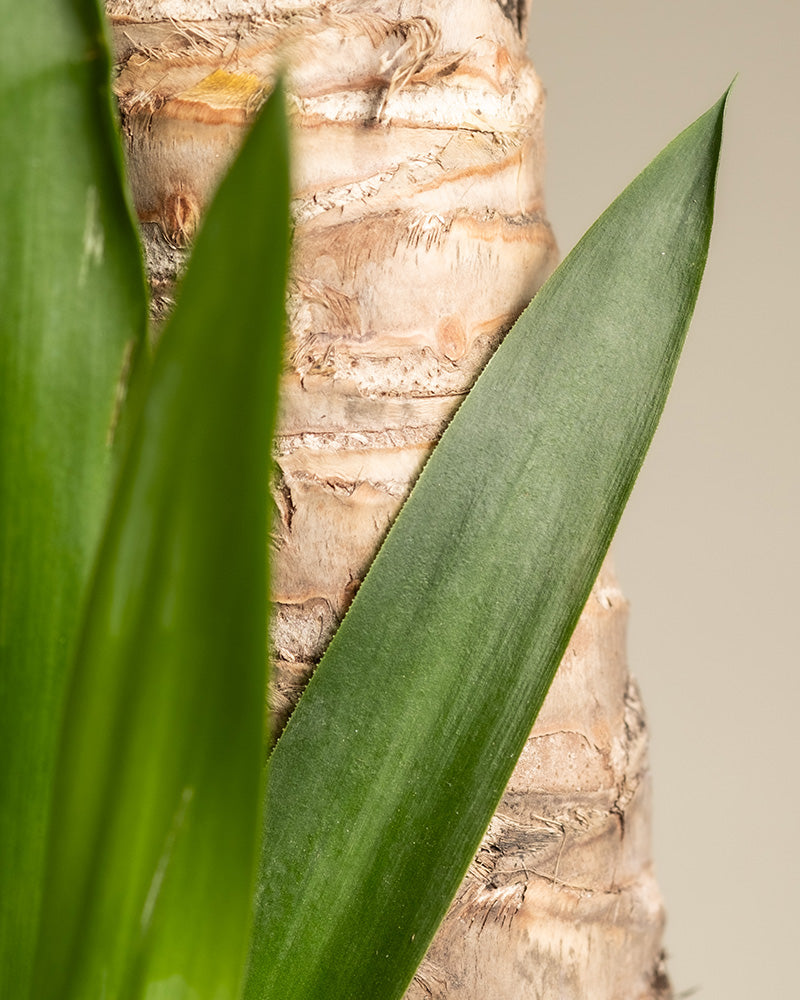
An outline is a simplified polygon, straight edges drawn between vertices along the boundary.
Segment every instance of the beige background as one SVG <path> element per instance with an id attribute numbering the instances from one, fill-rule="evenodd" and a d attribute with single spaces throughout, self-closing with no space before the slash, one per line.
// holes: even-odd
<path id="1" fill-rule="evenodd" d="M 737 70 L 740 74 L 730 103 L 710 259 L 693 324 L 667 410 L 617 536 L 615 561 L 632 606 L 629 652 L 649 709 L 656 790 L 655 857 L 669 912 L 667 943 L 676 993 L 718 1000 L 800 997 L 798 961 L 800 844 L 798 705 L 797 598 L 798 428 L 800 160 L 800 3 L 796 0 L 658 0 L 618 0 L 606 5 L 577 0 L 534 0 L 530 51 L 548 90 L 548 198 L 551 217 L 564 253 L 608 203 L 663 144 L 715 100 Z"/>

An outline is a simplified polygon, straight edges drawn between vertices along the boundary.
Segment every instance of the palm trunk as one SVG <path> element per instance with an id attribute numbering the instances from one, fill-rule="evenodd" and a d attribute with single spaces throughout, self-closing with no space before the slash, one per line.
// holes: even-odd
<path id="1" fill-rule="evenodd" d="M 169 307 L 171 286 L 212 189 L 281 64 L 288 64 L 294 139 L 295 244 L 289 308 L 290 332 L 276 455 L 273 585 L 273 718 L 282 726 L 435 441 L 497 343 L 553 267 L 557 251 L 541 203 L 543 89 L 525 57 L 526 3 L 505 0 L 321 2 L 229 0 L 110 0 L 120 71 L 117 83 L 136 206 L 142 221 L 157 313 Z M 607 565 L 601 573 L 548 699 L 470 872 L 407 995 L 412 998 L 622 1000 L 668 996 L 660 949 L 662 905 L 651 871 L 645 726 L 624 656 L 625 602 Z"/>

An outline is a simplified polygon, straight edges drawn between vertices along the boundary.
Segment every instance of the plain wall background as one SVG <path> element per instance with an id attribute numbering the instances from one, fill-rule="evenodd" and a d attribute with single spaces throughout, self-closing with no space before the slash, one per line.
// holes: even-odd
<path id="1" fill-rule="evenodd" d="M 800 196 L 800 4 L 795 0 L 749 0 L 739 4 L 714 0 L 618 0 L 604 5 L 579 0 L 534 0 L 529 49 L 547 89 L 548 209 L 563 253 L 658 150 L 718 97 L 736 72 L 740 74 L 729 105 L 711 251 L 703 288 L 670 400 L 615 542 L 616 568 L 632 605 L 628 656 L 644 694 L 652 731 L 651 754 L 655 784 L 655 857 L 669 918 L 666 941 L 676 993 L 718 1000 L 798 997 L 796 964 L 800 841 L 798 706 L 800 662 L 796 647 L 798 540 L 798 321 Z"/>

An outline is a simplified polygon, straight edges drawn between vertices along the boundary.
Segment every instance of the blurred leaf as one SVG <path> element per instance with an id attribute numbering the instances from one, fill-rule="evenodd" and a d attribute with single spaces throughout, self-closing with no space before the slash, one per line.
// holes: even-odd
<path id="1" fill-rule="evenodd" d="M 109 64 L 96 5 L 86 0 L 51 4 L 6 4 L 0 34 L 0 511 L 0 731 L 3 740 L 0 773 L 0 997 L 28 997 L 43 874 L 45 840 L 59 721 L 82 605 L 110 494 L 111 468 L 108 441 L 124 359 L 145 333 L 147 300 L 138 240 L 123 189 L 120 150 L 108 92 Z"/>
<path id="2" fill-rule="evenodd" d="M 286 127 L 282 91 L 268 103 L 210 209 L 151 370 L 142 408 L 130 432 L 81 637 L 59 760 L 42 929 L 37 962 L 37 1000 L 80 998 L 232 1000 L 237 996 L 247 944 L 259 828 L 263 761 L 266 635 L 267 471 L 281 354 L 288 244 L 288 176 Z"/>
<path id="3" fill-rule="evenodd" d="M 248 1000 L 400 998 L 478 847 L 590 591 L 662 410 L 699 286 L 708 248 L 724 98 L 666 149 L 594 225 L 519 320 L 448 428 L 281 738 L 271 759 L 256 922 L 246 992 Z"/>

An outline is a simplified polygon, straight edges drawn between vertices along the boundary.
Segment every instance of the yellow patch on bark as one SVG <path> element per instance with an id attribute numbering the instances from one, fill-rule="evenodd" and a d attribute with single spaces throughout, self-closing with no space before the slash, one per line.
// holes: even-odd
<path id="1" fill-rule="evenodd" d="M 262 103 L 265 92 L 265 83 L 252 73 L 233 73 L 220 69 L 216 69 L 193 86 L 175 96 L 169 103 L 171 117 L 184 118 L 210 123 L 233 122 L 242 122 L 257 110 Z"/>

